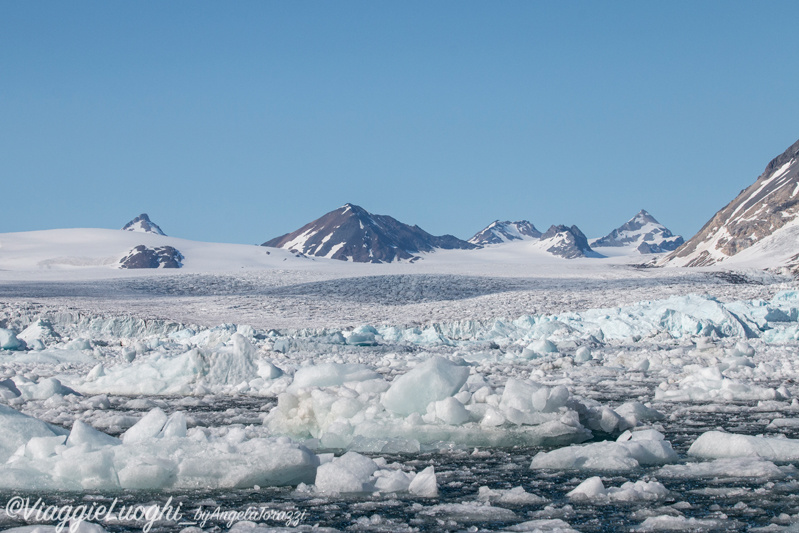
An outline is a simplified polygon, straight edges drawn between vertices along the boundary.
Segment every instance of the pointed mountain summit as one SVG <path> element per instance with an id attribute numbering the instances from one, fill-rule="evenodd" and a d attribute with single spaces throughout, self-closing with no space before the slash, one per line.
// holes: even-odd
<path id="1" fill-rule="evenodd" d="M 143 213 L 132 220 L 125 225 L 122 230 L 137 232 L 157 234 L 165 236 L 166 235 L 157 224 L 151 221 L 146 213 Z"/>
<path id="2" fill-rule="evenodd" d="M 783 153 L 770 162 L 761 176 L 707 222 L 697 234 L 660 263 L 672 266 L 706 266 L 721 262 L 746 250 L 752 248 L 747 254 L 752 259 L 761 258 L 764 265 L 776 266 L 788 256 L 798 253 L 795 222 L 799 215 L 799 140 Z"/>
<path id="3" fill-rule="evenodd" d="M 604 237 L 593 241 L 592 246 L 596 248 L 609 247 L 635 246 L 639 252 L 645 254 L 672 251 L 684 243 L 682 236 L 676 236 L 645 210 L 642 210 L 627 222 Z"/>
<path id="4" fill-rule="evenodd" d="M 372 214 L 358 206 L 348 203 L 340 208 L 330 212 L 306 225 L 294 232 L 269 240 L 262 245 L 298 251 L 306 255 L 358 262 L 371 262 L 375 263 L 414 258 L 419 252 L 430 252 L 436 249 L 472 249 L 477 246 L 450 235 L 434 236 L 415 226 L 406 225 L 389 216 Z"/>
<path id="5" fill-rule="evenodd" d="M 498 244 L 515 240 L 539 239 L 542 233 L 536 229 L 532 223 L 526 220 L 513 222 L 497 220 L 470 238 L 468 242 L 480 246 L 491 244 Z"/>
<path id="6" fill-rule="evenodd" d="M 572 259 L 582 257 L 603 257 L 591 248 L 586 237 L 577 226 L 553 225 L 541 236 L 540 243 L 537 245 L 554 255 L 568 259 Z"/>

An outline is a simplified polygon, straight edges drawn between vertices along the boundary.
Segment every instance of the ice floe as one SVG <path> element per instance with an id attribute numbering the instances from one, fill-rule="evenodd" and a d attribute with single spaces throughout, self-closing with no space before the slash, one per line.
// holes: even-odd
<path id="1" fill-rule="evenodd" d="M 179 412 L 168 417 L 158 409 L 154 409 L 118 439 L 93 429 L 77 420 L 69 433 L 0 405 L 3 431 L 0 437 L 0 451 L 7 460 L 0 467 L 0 488 L 38 490 L 83 490 L 222 488 L 287 485 L 313 482 L 319 461 L 314 453 L 286 438 L 249 437 L 242 428 L 217 433 L 199 428 L 186 429 L 185 417 Z"/>
<path id="2" fill-rule="evenodd" d="M 628 471 L 644 465 L 659 465 L 676 461 L 678 457 L 669 442 L 665 440 L 663 434 L 653 429 L 631 432 L 625 432 L 615 442 L 609 441 L 580 445 L 574 445 L 545 452 L 539 452 L 532 460 L 531 469 L 568 469 L 610 471 Z"/>
<path id="3" fill-rule="evenodd" d="M 799 461 L 799 440 L 792 439 L 754 436 L 728 433 L 717 431 L 709 431 L 699 436 L 688 450 L 688 455 L 708 459 L 744 457 L 758 457 L 769 461 L 784 462 Z"/>
<path id="4" fill-rule="evenodd" d="M 589 500 L 600 502 L 616 503 L 621 502 L 654 501 L 663 499 L 670 493 L 664 485 L 656 481 L 644 481 L 626 482 L 619 487 L 606 487 L 599 476 L 595 476 L 585 480 L 566 495 L 572 500 Z"/>

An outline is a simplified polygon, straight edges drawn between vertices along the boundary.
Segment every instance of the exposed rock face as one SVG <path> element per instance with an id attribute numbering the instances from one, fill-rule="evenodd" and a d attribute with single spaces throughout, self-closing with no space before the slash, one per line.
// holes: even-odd
<path id="1" fill-rule="evenodd" d="M 542 235 L 531 222 L 524 220 L 515 222 L 505 221 L 495 221 L 484 229 L 473 236 L 468 242 L 480 246 L 491 244 L 498 244 L 514 240 L 539 239 Z"/>
<path id="2" fill-rule="evenodd" d="M 661 263 L 677 266 L 709 266 L 733 256 L 777 232 L 787 224 L 795 219 L 799 213 L 799 162 L 799 140 L 770 162 L 761 176 L 711 219 L 694 237 L 664 259 Z"/>
<path id="3" fill-rule="evenodd" d="M 419 252 L 430 252 L 436 249 L 472 249 L 476 246 L 450 235 L 434 236 L 415 226 L 406 225 L 389 216 L 372 214 L 360 207 L 352 204 L 347 204 L 333 211 L 293 232 L 265 242 L 263 246 L 277 247 L 296 251 L 306 255 L 358 262 L 370 262 L 377 263 L 405 259 L 412 260 Z"/>
<path id="4" fill-rule="evenodd" d="M 673 235 L 670 231 L 645 210 L 642 210 L 627 222 L 604 237 L 596 240 L 592 243 L 593 248 L 609 247 L 636 246 L 638 251 L 643 254 L 660 253 L 674 250 L 685 242 L 682 237 Z"/>
<path id="5" fill-rule="evenodd" d="M 652 254 L 669 252 L 675 249 L 684 242 L 681 236 L 676 236 L 675 240 L 658 243 L 653 243 L 643 242 L 636 248 L 639 253 L 644 254 Z"/>
<path id="6" fill-rule="evenodd" d="M 575 226 L 568 227 L 564 225 L 552 225 L 541 237 L 541 246 L 548 252 L 554 255 L 565 258 L 570 259 L 581 257 L 602 257 L 592 250 L 585 235 Z"/>
<path id="7" fill-rule="evenodd" d="M 158 268 L 178 268 L 182 267 L 183 255 L 176 249 L 170 246 L 165 246 L 153 248 L 149 248 L 144 245 L 139 245 L 132 249 L 125 258 L 120 261 L 120 269 L 127 269 Z"/>
<path id="8" fill-rule="evenodd" d="M 166 235 L 157 224 L 151 221 L 146 213 L 143 213 L 126 224 L 121 230 L 147 233 L 151 233 L 161 235 Z"/>

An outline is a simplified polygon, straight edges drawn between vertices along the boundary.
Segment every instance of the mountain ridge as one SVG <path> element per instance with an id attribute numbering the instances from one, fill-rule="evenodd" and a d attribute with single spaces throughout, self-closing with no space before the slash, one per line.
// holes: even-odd
<path id="1" fill-rule="evenodd" d="M 133 219 L 120 229 L 125 231 L 129 231 L 145 233 L 150 233 L 165 236 L 167 236 L 160 227 L 152 221 L 146 213 L 143 213 Z"/>
<path id="2" fill-rule="evenodd" d="M 416 260 L 419 253 L 433 251 L 437 249 L 475 249 L 475 245 L 450 235 L 435 236 L 428 233 L 416 225 L 412 226 L 403 223 L 387 215 L 375 215 L 356 205 L 349 203 L 303 226 L 297 230 L 264 242 L 262 246 L 294 250 L 305 255 L 350 261 L 379 263 L 400 260 Z"/>
<path id="3" fill-rule="evenodd" d="M 684 240 L 681 236 L 672 234 L 670 230 L 661 224 L 646 210 L 642 209 L 633 217 L 620 227 L 613 230 L 606 236 L 594 240 L 591 244 L 594 248 L 611 247 L 634 246 L 641 254 L 661 253 L 674 250 L 683 244 Z"/>
<path id="4" fill-rule="evenodd" d="M 589 244 L 588 239 L 576 225 L 569 227 L 565 225 L 553 225 L 541 236 L 538 246 L 553 255 L 568 259 L 572 259 L 584 257 L 602 257 L 602 255 L 594 251 Z"/>
<path id="5" fill-rule="evenodd" d="M 495 220 L 488 226 L 471 237 L 467 242 L 480 246 L 492 244 L 499 244 L 514 240 L 539 239 L 542 234 L 532 223 L 526 220 L 514 221 L 516 222 Z"/>
<path id="6" fill-rule="evenodd" d="M 694 267 L 699 266 L 708 266 L 725 261 L 768 237 L 776 237 L 782 228 L 797 219 L 799 212 L 799 144 L 799 139 L 782 153 L 770 161 L 761 175 L 718 212 L 688 241 L 661 261 L 661 265 Z"/>

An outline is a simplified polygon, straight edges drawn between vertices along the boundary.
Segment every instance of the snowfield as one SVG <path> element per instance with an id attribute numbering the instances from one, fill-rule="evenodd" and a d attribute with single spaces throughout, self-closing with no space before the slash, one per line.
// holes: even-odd
<path id="1" fill-rule="evenodd" d="M 287 525 L 336 531 L 602 531 L 612 530 L 789 531 L 799 528 L 799 384 L 799 291 L 790 277 L 760 270 L 645 268 L 630 256 L 569 260 L 545 257 L 523 240 L 472 251 L 437 251 L 412 264 L 361 265 L 301 256 L 262 247 L 193 243 L 164 236 L 126 232 L 117 255 L 108 253 L 116 238 L 99 229 L 70 242 L 69 233 L 34 232 L 45 242 L 61 242 L 59 250 L 24 252 L 31 235 L 0 235 L 0 489 L 5 500 L 21 494 L 58 506 L 114 500 L 153 507 L 172 497 L 190 518 L 209 507 L 243 513 L 232 522 L 218 514 L 204 522 L 155 521 L 154 530 L 271 531 L 288 523 L 243 514 L 256 503 L 303 519 Z M 121 271 L 109 266 L 140 240 L 149 246 L 173 245 L 186 256 L 185 270 Z M 86 531 L 141 531 L 146 522 L 119 515 L 79 526 Z M 57 525 L 58 520 L 0 514 L 0 529 Z M 73 244 L 94 238 L 95 248 Z"/>

